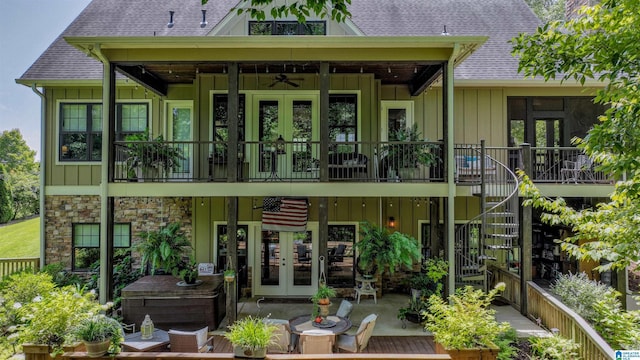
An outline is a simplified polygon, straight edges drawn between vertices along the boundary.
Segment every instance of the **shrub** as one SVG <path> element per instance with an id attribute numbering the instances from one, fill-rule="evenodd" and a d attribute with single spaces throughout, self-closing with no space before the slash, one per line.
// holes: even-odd
<path id="1" fill-rule="evenodd" d="M 559 296 L 563 302 L 590 323 L 609 345 L 617 349 L 635 349 L 640 347 L 640 311 L 624 311 L 619 298 L 621 294 L 609 286 L 589 279 L 585 273 L 576 275 L 570 274 L 560 276 L 552 286 L 552 290 Z"/>
<path id="2" fill-rule="evenodd" d="M 67 286 L 60 288 L 56 288 L 49 292 L 38 297 L 31 302 L 24 305 L 18 309 L 18 314 L 22 322 L 18 327 L 17 336 L 21 343 L 45 344 L 51 347 L 53 354 L 60 353 L 64 344 L 69 343 L 72 327 L 82 320 L 95 315 L 105 309 L 96 301 L 94 292 L 87 292 L 72 286 Z"/>
<path id="3" fill-rule="evenodd" d="M 595 314 L 593 307 L 594 302 L 593 299 L 601 299 L 608 295 L 610 288 L 606 285 L 589 279 L 586 273 L 583 272 L 579 274 L 572 274 L 560 275 L 551 286 L 551 290 L 560 297 L 563 303 L 578 313 L 582 317 L 588 321 L 590 321 L 594 318 Z"/>
<path id="4" fill-rule="evenodd" d="M 517 341 L 517 333 L 515 329 L 510 326 L 506 331 L 500 333 L 494 342 L 500 349 L 500 350 L 497 356 L 497 360 L 511 360 L 517 357 L 518 349 L 515 345 Z"/>
<path id="5" fill-rule="evenodd" d="M 571 360 L 580 359 L 577 351 L 581 346 L 570 339 L 567 339 L 557 335 L 547 337 L 533 337 L 529 338 L 532 360 Z"/>
<path id="6" fill-rule="evenodd" d="M 457 289 L 455 294 L 449 296 L 449 301 L 445 302 L 440 296 L 433 295 L 428 299 L 429 309 L 427 316 L 426 328 L 434 334 L 434 340 L 446 348 L 453 349 L 463 349 L 492 346 L 499 335 L 508 329 L 509 323 L 498 323 L 495 318 L 495 310 L 489 308 L 493 299 L 500 291 L 504 290 L 504 283 L 500 283 L 486 295 L 482 290 L 475 289 L 471 286 Z"/>
<path id="7" fill-rule="evenodd" d="M 262 318 L 249 316 L 235 322 L 229 327 L 229 331 L 224 334 L 224 337 L 230 341 L 234 346 L 255 351 L 260 348 L 264 348 L 275 343 L 275 339 L 273 337 L 274 333 L 277 329 L 277 326 L 266 321 Z"/>

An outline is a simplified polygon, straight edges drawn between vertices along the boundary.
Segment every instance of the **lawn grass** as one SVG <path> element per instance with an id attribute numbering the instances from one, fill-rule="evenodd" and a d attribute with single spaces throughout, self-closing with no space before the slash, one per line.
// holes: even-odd
<path id="1" fill-rule="evenodd" d="M 15 258 L 38 257 L 40 253 L 40 243 L 39 239 L 40 235 L 40 217 L 14 223 L 0 227 L 0 258 Z"/>

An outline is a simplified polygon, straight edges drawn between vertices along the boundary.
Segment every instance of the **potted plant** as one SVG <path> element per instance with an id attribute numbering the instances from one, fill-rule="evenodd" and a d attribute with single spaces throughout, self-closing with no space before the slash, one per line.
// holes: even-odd
<path id="1" fill-rule="evenodd" d="M 120 352 L 120 345 L 123 340 L 123 331 L 119 322 L 114 319 L 102 314 L 99 314 L 92 317 L 85 318 L 74 328 L 73 333 L 76 338 L 84 343 L 89 357 L 97 357 L 102 356 L 108 352 L 114 354 Z"/>
<path id="2" fill-rule="evenodd" d="M 391 144 L 387 145 L 386 149 L 389 157 L 391 166 L 396 169 L 402 179 L 414 179 L 421 176 L 420 171 L 421 166 L 429 166 L 437 161 L 438 157 L 435 151 L 436 147 L 434 144 L 429 144 L 418 129 L 417 124 L 414 123 L 413 126 L 399 129 L 391 136 L 396 140 Z M 425 172 L 422 176 L 426 177 L 429 172 Z"/>
<path id="3" fill-rule="evenodd" d="M 496 287 L 487 293 L 469 286 L 458 289 L 454 294 L 449 296 L 449 301 L 444 301 L 441 296 L 433 295 L 428 299 L 429 310 L 425 313 L 427 320 L 425 327 L 433 334 L 436 345 L 436 352 L 442 354 L 449 354 L 453 360 L 460 359 L 495 359 L 499 350 L 494 343 L 498 336 L 509 328 L 509 323 L 498 323 L 495 317 L 495 310 L 490 309 L 491 302 L 497 294 L 504 290 L 505 284 L 500 282 Z"/>
<path id="4" fill-rule="evenodd" d="M 183 264 L 178 271 L 179 277 L 187 284 L 194 284 L 197 282 L 199 274 L 198 269 L 198 265 L 193 259 L 188 262 L 184 263 Z M 174 273 L 175 276 L 175 270 Z"/>
<path id="5" fill-rule="evenodd" d="M 141 271 L 148 274 L 154 275 L 158 269 L 162 269 L 166 274 L 174 274 L 176 270 L 180 270 L 180 266 L 184 263 L 184 259 L 191 247 L 191 243 L 188 241 L 180 227 L 180 223 L 176 222 L 168 225 L 158 230 L 141 232 L 139 235 L 143 240 L 137 244 L 136 249 L 141 255 L 141 260 L 142 264 Z"/>
<path id="6" fill-rule="evenodd" d="M 18 321 L 13 328 L 15 332 L 11 337 L 16 339 L 22 346 L 26 360 L 38 358 L 43 350 L 48 352 L 54 358 L 66 351 L 78 350 L 79 344 L 71 334 L 74 326 L 108 308 L 100 305 L 95 297 L 95 293 L 85 291 L 71 285 L 58 288 L 53 288 L 45 293 L 37 295 L 29 303 L 15 303 L 11 306 L 16 308 L 16 317 Z"/>
<path id="7" fill-rule="evenodd" d="M 316 292 L 311 299 L 314 304 L 314 314 L 317 313 L 321 318 L 320 323 L 324 317 L 328 316 L 329 312 L 329 307 L 331 304 L 330 298 L 335 297 L 337 292 L 332 288 L 329 287 L 324 284 L 320 284 Z M 313 319 L 317 320 L 317 316 Z"/>
<path id="8" fill-rule="evenodd" d="M 130 177 L 135 173 L 136 178 L 140 181 L 150 178 L 156 178 L 158 170 L 166 173 L 177 168 L 179 161 L 185 159 L 180 148 L 166 142 L 162 135 L 152 139 L 148 131 L 143 134 L 133 134 L 125 137 L 126 144 L 124 151 L 126 158 L 125 162 L 127 166 L 127 173 Z"/>
<path id="9" fill-rule="evenodd" d="M 271 345 L 275 344 L 274 333 L 277 329 L 276 325 L 269 322 L 260 317 L 247 316 L 245 318 L 238 320 L 228 327 L 229 331 L 225 332 L 224 337 L 230 341 L 234 348 L 234 356 L 244 358 L 264 358 L 266 355 L 266 348 Z"/>
<path id="10" fill-rule="evenodd" d="M 358 254 L 357 269 L 363 276 L 368 275 L 373 275 L 378 272 L 382 273 L 387 269 L 392 274 L 399 268 L 403 266 L 408 268 L 412 267 L 413 263 L 419 261 L 421 256 L 416 239 L 400 232 L 391 232 L 387 229 L 368 222 L 363 222 L 360 226 L 360 239 L 355 245 Z"/>

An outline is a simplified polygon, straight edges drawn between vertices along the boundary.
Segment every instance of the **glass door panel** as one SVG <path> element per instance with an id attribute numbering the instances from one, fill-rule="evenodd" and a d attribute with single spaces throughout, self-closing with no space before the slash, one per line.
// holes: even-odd
<path id="1" fill-rule="evenodd" d="M 184 159 L 178 161 L 177 165 L 171 170 L 171 178 L 192 178 L 193 172 L 193 150 L 191 142 L 193 140 L 192 111 L 192 105 L 190 101 L 186 102 L 181 101 L 179 102 L 168 102 L 167 108 L 169 119 L 169 129 L 168 140 L 177 142 L 174 146 L 179 149 Z"/>
<path id="2" fill-rule="evenodd" d="M 290 232 L 261 231 L 261 242 L 256 252 L 256 262 L 260 271 L 260 276 L 255 283 L 254 295 L 278 295 L 282 296 L 293 295 L 312 295 L 317 285 L 318 272 L 317 265 L 318 257 L 314 249 L 316 249 L 317 228 L 313 227 L 303 232 L 294 233 Z"/>

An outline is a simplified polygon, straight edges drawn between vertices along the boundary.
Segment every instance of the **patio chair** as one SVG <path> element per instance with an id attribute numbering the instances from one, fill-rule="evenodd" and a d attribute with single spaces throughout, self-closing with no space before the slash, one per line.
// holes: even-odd
<path id="1" fill-rule="evenodd" d="M 307 255 L 308 251 L 307 250 L 307 246 L 304 244 L 298 244 L 297 247 L 297 259 L 298 263 L 302 265 L 306 264 L 310 264 L 311 260 L 311 258 Z"/>
<path id="2" fill-rule="evenodd" d="M 329 354 L 333 353 L 333 348 L 335 340 L 335 334 L 328 330 L 319 330 L 307 330 L 302 332 L 300 336 L 300 349 L 302 354 Z"/>
<path id="3" fill-rule="evenodd" d="M 348 319 L 353 309 L 353 304 L 347 300 L 343 299 L 336 313 L 336 316 L 343 317 Z"/>
<path id="4" fill-rule="evenodd" d="M 354 353 L 363 351 L 367 346 L 376 323 L 377 315 L 375 314 L 371 314 L 363 319 L 355 335 L 343 334 L 338 336 L 336 344 L 339 351 L 342 350 Z"/>
<path id="5" fill-rule="evenodd" d="M 169 335 L 171 352 L 179 352 L 196 353 L 211 352 L 213 349 L 213 336 L 209 336 L 208 327 L 205 327 L 196 331 L 183 331 L 170 329 L 168 333 Z"/>
<path id="6" fill-rule="evenodd" d="M 593 181 L 594 179 L 592 169 L 592 160 L 586 155 L 582 154 L 577 156 L 575 161 L 565 160 L 563 162 L 563 166 L 560 171 L 562 183 L 568 182 L 572 182 L 576 183 L 580 180 L 588 180 Z"/>
<path id="7" fill-rule="evenodd" d="M 293 335 L 290 330 L 289 324 L 289 320 L 279 319 L 265 318 L 263 321 L 266 323 L 276 325 L 278 329 L 274 333 L 275 340 L 275 344 L 270 345 L 267 349 L 267 352 L 272 353 L 289 353 L 294 350 L 295 346 Z"/>

